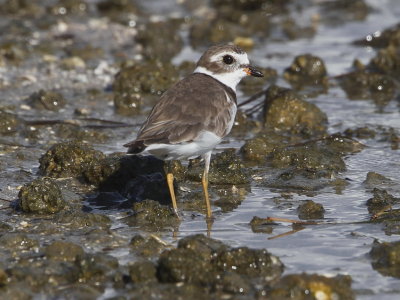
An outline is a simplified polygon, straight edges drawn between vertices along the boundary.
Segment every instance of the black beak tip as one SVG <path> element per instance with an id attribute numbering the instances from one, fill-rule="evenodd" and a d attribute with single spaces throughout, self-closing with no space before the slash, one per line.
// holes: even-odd
<path id="1" fill-rule="evenodd" d="M 256 70 L 252 70 L 251 73 L 252 76 L 257 77 L 264 77 L 264 74 L 260 71 Z"/>
<path id="2" fill-rule="evenodd" d="M 262 72 L 251 66 L 249 66 L 250 74 L 248 74 L 254 77 L 264 77 L 264 74 Z"/>

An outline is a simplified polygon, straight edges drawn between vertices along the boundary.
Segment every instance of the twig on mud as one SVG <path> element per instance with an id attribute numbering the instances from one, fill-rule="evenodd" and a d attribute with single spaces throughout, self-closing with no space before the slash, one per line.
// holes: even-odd
<path id="1" fill-rule="evenodd" d="M 268 240 L 271 240 L 286 236 L 293 234 L 306 228 L 304 227 L 299 227 L 299 228 L 291 230 L 292 231 L 285 232 L 281 234 L 276 235 L 268 238 Z"/>

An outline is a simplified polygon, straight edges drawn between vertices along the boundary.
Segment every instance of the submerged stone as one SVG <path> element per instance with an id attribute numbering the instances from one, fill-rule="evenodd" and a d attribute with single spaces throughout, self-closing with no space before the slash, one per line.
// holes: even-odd
<path id="1" fill-rule="evenodd" d="M 58 111 L 66 105 L 66 101 L 65 99 L 60 93 L 53 91 L 40 90 L 40 91 L 34 93 L 28 98 L 27 103 L 32 107 L 38 109 L 43 109 L 53 111 Z"/>
<path id="2" fill-rule="evenodd" d="M 371 258 L 372 262 L 372 267 L 380 273 L 385 276 L 389 276 L 397 278 L 400 278 L 400 241 L 378 243 L 380 242 L 375 241 L 369 254 Z"/>
<path id="3" fill-rule="evenodd" d="M 269 287 L 264 291 L 261 292 L 263 297 L 257 298 L 261 300 L 268 299 L 291 299 L 295 300 L 316 299 L 344 299 L 348 300 L 355 299 L 355 295 L 351 288 L 351 283 L 352 281 L 350 276 L 342 275 L 338 275 L 334 277 L 327 277 L 315 274 L 293 274 L 282 277 L 276 284 Z"/>
<path id="4" fill-rule="evenodd" d="M 66 205 L 66 203 L 64 199 L 60 189 L 55 180 L 47 177 L 42 177 L 34 180 L 34 181 L 23 186 L 20 191 L 18 196 L 19 198 L 19 205 L 22 211 L 30 213 L 46 214 L 50 214 L 58 212 L 62 210 Z"/>
<path id="5" fill-rule="evenodd" d="M 21 123 L 20 119 L 15 115 L 0 109 L 0 134 L 5 135 L 10 135 L 16 133 Z"/>
<path id="6" fill-rule="evenodd" d="M 42 175 L 58 178 L 73 177 L 82 177 L 84 171 L 85 171 L 93 164 L 98 164 L 100 160 L 104 158 L 104 154 L 102 152 L 95 150 L 88 145 L 75 141 L 68 142 L 63 142 L 53 145 L 39 160 L 40 164 L 39 169 Z"/>
<path id="7" fill-rule="evenodd" d="M 365 70 L 357 70 L 346 74 L 341 75 L 337 78 L 342 89 L 346 92 L 348 99 L 353 100 L 367 100 L 372 99 L 377 105 L 381 106 L 385 106 L 388 102 L 394 98 L 395 94 L 395 84 L 393 80 L 388 76 L 377 72 L 373 72 Z"/>
<path id="8" fill-rule="evenodd" d="M 306 200 L 305 202 L 299 205 L 297 209 L 298 213 L 299 219 L 307 220 L 314 219 L 323 219 L 325 210 L 322 205 L 311 200 Z"/>
<path id="9" fill-rule="evenodd" d="M 323 85 L 327 86 L 327 73 L 325 65 L 322 59 L 316 56 L 309 54 L 305 54 L 303 55 L 296 56 L 293 62 L 290 67 L 285 70 L 283 76 L 288 81 L 294 86 L 298 87 L 310 85 Z"/>

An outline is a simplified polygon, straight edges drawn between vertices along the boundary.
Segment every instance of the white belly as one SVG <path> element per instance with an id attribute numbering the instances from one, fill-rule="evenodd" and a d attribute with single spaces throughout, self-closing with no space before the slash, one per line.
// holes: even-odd
<path id="1" fill-rule="evenodd" d="M 152 144 L 147 147 L 143 153 L 144 154 L 148 153 L 157 157 L 164 160 L 176 160 L 193 158 L 204 154 L 212 150 L 220 143 L 221 139 L 220 137 L 209 131 L 204 131 L 197 139 L 191 142 L 187 142 L 179 144 Z"/>

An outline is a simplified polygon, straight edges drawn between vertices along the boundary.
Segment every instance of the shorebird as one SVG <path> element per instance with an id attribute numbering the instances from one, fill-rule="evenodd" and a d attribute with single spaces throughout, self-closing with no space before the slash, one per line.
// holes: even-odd
<path id="1" fill-rule="evenodd" d="M 205 165 L 202 180 L 202 185 L 207 211 L 207 219 L 211 219 L 212 215 L 208 191 L 208 175 L 212 151 L 231 130 L 233 125 L 237 109 L 236 88 L 241 79 L 247 76 L 262 77 L 262 73 L 250 65 L 247 54 L 237 46 L 229 44 L 211 46 L 200 58 L 193 73 L 175 84 L 162 95 L 158 103 L 154 106 L 145 122 L 141 127 L 135 140 L 124 145 L 128 154 L 149 154 L 166 161 L 188 159 L 200 156 L 204 159 Z M 178 217 L 178 211 L 173 183 L 174 179 L 170 166 L 168 167 L 166 177 L 174 211 Z"/>

